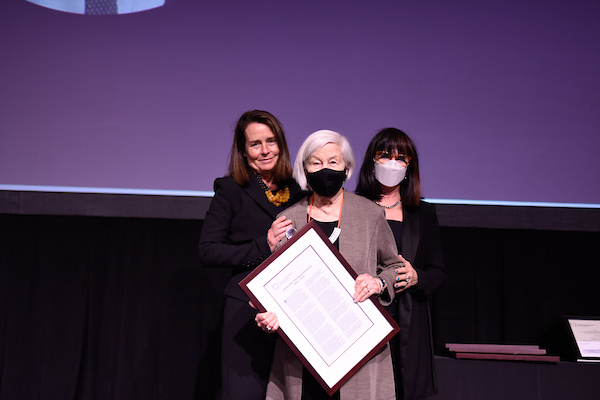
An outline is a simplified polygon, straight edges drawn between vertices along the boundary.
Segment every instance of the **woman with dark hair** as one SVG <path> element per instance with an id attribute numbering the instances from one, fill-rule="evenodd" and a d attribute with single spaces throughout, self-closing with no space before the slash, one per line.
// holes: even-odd
<path id="1" fill-rule="evenodd" d="M 244 113 L 239 119 L 236 126 L 231 150 L 228 176 L 216 179 L 214 183 L 215 194 L 204 221 L 199 246 L 201 263 L 206 267 L 229 268 L 233 271 L 224 293 L 225 297 L 221 350 L 222 385 L 222 399 L 264 399 L 275 343 L 256 327 L 254 321 L 255 311 L 248 305 L 249 299 L 237 285 L 243 278 L 271 254 L 266 234 L 274 223 L 270 233 L 279 235 L 289 224 L 281 219 L 274 222 L 276 215 L 302 197 L 303 193 L 293 178 L 289 154 L 283 128 L 278 120 L 266 111 L 255 110 Z"/>
<path id="2" fill-rule="evenodd" d="M 419 162 L 415 145 L 406 133 L 394 128 L 386 128 L 377 133 L 368 146 L 359 175 L 356 192 L 371 200 L 385 210 L 386 218 L 394 234 L 403 267 L 397 268 L 394 286 L 396 294 L 394 301 L 386 309 L 400 325 L 401 331 L 390 342 L 394 367 L 397 398 L 405 400 L 419 399 L 437 393 L 430 313 L 428 298 L 443 282 L 446 276 L 441 244 L 439 227 L 434 205 L 421 201 Z"/>

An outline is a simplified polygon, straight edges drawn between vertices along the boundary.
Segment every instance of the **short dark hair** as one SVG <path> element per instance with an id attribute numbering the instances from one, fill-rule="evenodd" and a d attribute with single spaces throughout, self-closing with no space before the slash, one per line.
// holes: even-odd
<path id="1" fill-rule="evenodd" d="M 381 200 L 382 194 L 381 184 L 376 179 L 374 173 L 374 160 L 376 151 L 386 151 L 392 153 L 396 152 L 409 156 L 411 160 L 407 167 L 406 178 L 400 184 L 400 194 L 404 207 L 415 207 L 419 205 L 421 197 L 420 179 L 419 172 L 419 164 L 416 147 L 407 134 L 400 130 L 395 128 L 386 128 L 379 131 L 373 138 L 369 144 L 360 170 L 356 192 L 365 197 L 377 201 Z"/>
<path id="2" fill-rule="evenodd" d="M 251 175 L 253 171 L 249 165 L 245 156 L 246 135 L 245 131 L 248 125 L 252 123 L 260 123 L 268 126 L 275 136 L 279 149 L 279 154 L 277 162 L 273 170 L 274 182 L 280 182 L 289 179 L 292 175 L 292 169 L 285 134 L 282 126 L 279 120 L 269 112 L 260 110 L 254 110 L 246 112 L 239 118 L 234 131 L 234 138 L 230 153 L 229 174 L 240 185 L 244 186 L 248 184 Z"/>

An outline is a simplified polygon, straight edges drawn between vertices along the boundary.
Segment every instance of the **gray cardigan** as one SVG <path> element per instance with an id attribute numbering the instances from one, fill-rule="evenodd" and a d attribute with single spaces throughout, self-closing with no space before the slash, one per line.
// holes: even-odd
<path id="1" fill-rule="evenodd" d="M 393 234 L 386 220 L 384 210 L 370 201 L 345 190 L 340 224 L 341 232 L 339 240 L 339 248 L 342 255 L 358 275 L 365 273 L 383 278 L 389 287 L 387 301 L 381 301 L 385 306 L 394 298 L 393 288 L 394 271 L 400 264 Z M 394 376 L 389 348 L 386 346 L 383 350 L 373 357 L 340 388 L 340 400 L 355 399 L 395 399 Z M 267 399 L 276 400 L 300 400 L 302 389 L 302 363 L 282 340 L 278 340 L 267 390 Z M 280 214 L 291 220 L 296 229 L 302 228 L 308 221 L 307 209 L 310 197 L 308 196 Z M 279 244 L 280 247 L 286 241 L 285 237 Z"/>

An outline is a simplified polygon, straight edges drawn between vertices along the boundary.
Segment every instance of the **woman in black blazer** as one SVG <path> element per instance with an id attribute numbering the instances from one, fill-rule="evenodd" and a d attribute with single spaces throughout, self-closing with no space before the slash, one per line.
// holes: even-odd
<path id="1" fill-rule="evenodd" d="M 395 128 L 386 128 L 377 133 L 368 146 L 360 172 L 356 191 L 385 209 L 386 217 L 394 234 L 400 258 L 406 266 L 398 268 L 394 287 L 397 294 L 393 303 L 386 308 L 401 327 L 401 331 L 390 342 L 395 373 L 397 399 L 407 400 L 420 399 L 437 393 L 431 323 L 428 296 L 441 286 L 446 276 L 438 222 L 434 205 L 421 201 L 419 163 L 415 145 L 405 133 Z"/>
<path id="2" fill-rule="evenodd" d="M 215 194 L 204 221 L 199 246 L 201 262 L 205 267 L 232 268 L 232 277 L 226 286 L 221 349 L 222 399 L 264 399 L 275 343 L 254 324 L 255 310 L 249 306 L 247 297 L 237 285 L 243 278 L 271 254 L 266 235 L 277 214 L 302 197 L 302 192 L 291 176 L 292 170 L 283 128 L 278 120 L 266 111 L 254 110 L 243 114 L 236 125 L 230 157 L 229 174 L 225 177 L 216 179 L 214 185 Z M 273 226 L 272 234 L 282 236 L 288 224 L 283 222 Z"/>

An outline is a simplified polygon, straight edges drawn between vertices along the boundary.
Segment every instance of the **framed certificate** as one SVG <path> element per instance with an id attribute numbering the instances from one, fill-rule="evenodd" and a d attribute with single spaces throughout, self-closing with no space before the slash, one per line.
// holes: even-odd
<path id="1" fill-rule="evenodd" d="M 564 320 L 570 334 L 571 344 L 576 360 L 580 362 L 600 362 L 600 317 L 588 317 L 564 316 Z"/>
<path id="2" fill-rule="evenodd" d="M 280 320 L 278 333 L 330 395 L 336 391 L 389 341 L 400 329 L 396 323 L 376 300 L 371 298 L 361 303 L 354 303 L 353 298 L 356 273 L 312 220 L 243 280 L 239 284 L 260 311 L 274 311 Z"/>

